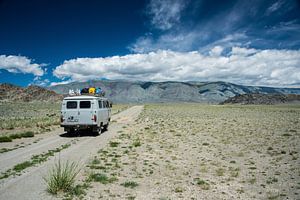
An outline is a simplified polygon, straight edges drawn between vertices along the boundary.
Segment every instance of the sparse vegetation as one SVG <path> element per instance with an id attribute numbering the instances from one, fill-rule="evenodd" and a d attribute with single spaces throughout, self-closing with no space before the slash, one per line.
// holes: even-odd
<path id="1" fill-rule="evenodd" d="M 98 181 L 93 180 L 86 194 L 97 195 L 104 199 L 127 199 L 132 197 L 139 198 L 143 195 L 147 195 L 154 199 L 169 197 L 173 199 L 196 199 L 200 197 L 204 199 L 234 198 L 249 199 L 287 198 L 295 199 L 298 194 L 297 189 L 297 181 L 300 177 L 296 167 L 283 167 L 287 166 L 296 166 L 299 161 L 299 155 L 298 146 L 300 141 L 299 134 L 300 125 L 299 121 L 300 111 L 300 105 L 261 106 L 240 106 L 236 105 L 216 106 L 193 104 L 159 104 L 155 105 L 146 105 L 144 110 L 137 119 L 125 128 L 117 131 L 119 134 L 91 160 L 87 169 L 93 171 Z M 131 182 L 137 183 L 139 187 L 135 186 L 133 190 L 129 190 Z M 285 191 L 281 194 L 269 194 L 268 191 Z M 117 180 L 112 182 L 108 181 L 112 176 Z M 146 193 L 141 188 L 149 188 Z M 289 181 L 290 187 L 283 182 Z M 125 126 L 120 123 L 120 127 Z"/>
<path id="2" fill-rule="evenodd" d="M 13 168 L 1 173 L 0 178 L 1 179 L 8 178 L 9 176 L 16 175 L 23 171 L 23 170 L 27 168 L 38 164 L 46 161 L 50 156 L 54 156 L 55 153 L 59 152 L 64 149 L 68 148 L 71 144 L 65 144 L 63 145 L 62 145 L 58 148 L 52 150 L 48 150 L 48 152 L 43 154 L 35 155 L 32 156 L 30 161 L 25 161 L 14 166 Z"/>
<path id="3" fill-rule="evenodd" d="M 13 148 L 2 148 L 0 149 L 0 153 L 3 153 L 11 151 L 17 149 L 17 147 Z"/>
<path id="4" fill-rule="evenodd" d="M 34 137 L 34 132 L 30 131 L 25 131 L 27 132 L 24 132 L 12 134 L 8 136 L 1 136 L 0 139 L 0 143 L 3 142 L 11 142 L 15 139 L 25 138 Z"/>
<path id="5" fill-rule="evenodd" d="M 50 127 L 55 125 L 59 125 L 60 121 L 59 120 L 60 103 L 40 102 L 32 102 L 28 103 L 14 102 L 15 103 L 7 102 L 0 102 L 0 130 L 8 130 L 6 131 L 9 135 L 9 132 L 17 128 L 34 129 L 39 129 L 39 132 L 43 132 L 46 129 Z"/>
<path id="6" fill-rule="evenodd" d="M 13 170 L 16 172 L 20 172 L 29 167 L 33 165 L 33 163 L 29 161 L 24 161 L 26 162 L 20 163 L 18 164 L 13 167 Z"/>

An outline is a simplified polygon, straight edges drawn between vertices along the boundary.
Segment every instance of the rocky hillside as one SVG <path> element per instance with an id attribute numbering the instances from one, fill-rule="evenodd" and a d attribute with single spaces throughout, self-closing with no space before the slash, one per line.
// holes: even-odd
<path id="1" fill-rule="evenodd" d="M 259 87 L 245 86 L 222 82 L 151 82 L 129 81 L 96 80 L 98 81 L 77 82 L 49 87 L 49 89 L 61 94 L 67 94 L 70 89 L 74 89 L 88 87 L 92 86 L 96 87 L 100 87 L 105 90 L 106 96 L 116 103 L 134 103 L 157 102 L 194 102 L 217 103 L 222 102 L 231 97 L 242 94 L 256 93 L 265 94 L 300 94 L 300 88 L 281 88 Z"/>
<path id="2" fill-rule="evenodd" d="M 221 103 L 219 104 L 244 104 L 242 105 L 253 104 L 257 105 L 260 104 L 270 105 L 274 104 L 291 103 L 300 102 L 300 95 L 292 94 L 241 94 L 243 95 L 239 95 L 232 97 L 228 98 L 228 99 Z"/>
<path id="3" fill-rule="evenodd" d="M 19 87 L 11 84 L 3 83 L 5 84 L 0 84 L 0 101 L 21 101 L 25 102 L 36 101 L 47 101 L 51 102 L 58 101 L 62 100 L 63 96 L 54 92 L 38 86 L 29 86 L 25 88 Z"/>

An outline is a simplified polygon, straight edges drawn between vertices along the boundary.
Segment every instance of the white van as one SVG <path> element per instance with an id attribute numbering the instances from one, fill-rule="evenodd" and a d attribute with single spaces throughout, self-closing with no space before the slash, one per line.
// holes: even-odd
<path id="1" fill-rule="evenodd" d="M 61 125 L 68 134 L 73 134 L 76 130 L 80 130 L 85 129 L 90 130 L 95 133 L 101 133 L 101 130 L 107 130 L 111 117 L 111 104 L 107 98 L 95 96 L 87 96 L 84 95 L 80 96 L 76 96 L 68 97 L 64 98 L 62 103 L 61 116 Z"/>

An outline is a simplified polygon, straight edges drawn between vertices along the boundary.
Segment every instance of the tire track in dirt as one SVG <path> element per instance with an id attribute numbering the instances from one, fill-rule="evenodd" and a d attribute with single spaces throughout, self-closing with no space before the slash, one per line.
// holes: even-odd
<path id="1" fill-rule="evenodd" d="M 22 162 L 29 160 L 33 155 L 37 155 L 42 153 L 51 149 L 54 149 L 70 141 L 70 139 L 68 138 L 63 138 L 58 135 L 53 135 L 42 140 L 37 143 L 24 147 L 26 148 L 22 148 L 16 149 L 16 150 L 1 154 L 0 157 L 1 162 L 0 163 L 0 173 L 4 172 L 8 169 L 12 168 L 15 165 Z M 62 131 L 62 128 L 57 131 Z"/>

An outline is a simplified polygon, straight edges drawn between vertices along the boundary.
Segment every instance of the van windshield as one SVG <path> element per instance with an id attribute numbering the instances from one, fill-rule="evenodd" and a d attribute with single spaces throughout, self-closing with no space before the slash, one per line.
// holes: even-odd
<path id="1" fill-rule="evenodd" d="M 90 108 L 91 108 L 91 102 L 89 101 L 80 101 L 80 108 L 85 108 L 83 109 Z"/>
<path id="2" fill-rule="evenodd" d="M 68 110 L 69 109 L 76 109 L 77 107 L 77 101 L 68 101 L 66 106 Z"/>

